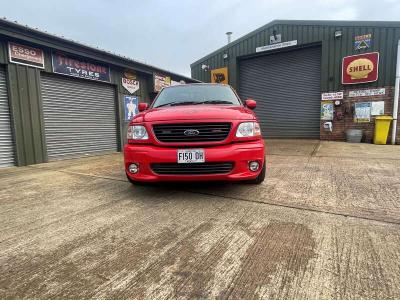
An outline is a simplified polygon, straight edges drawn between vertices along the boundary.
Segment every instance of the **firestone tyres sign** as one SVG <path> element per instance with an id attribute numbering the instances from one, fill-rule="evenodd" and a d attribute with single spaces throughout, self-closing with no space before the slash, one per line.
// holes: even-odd
<path id="1" fill-rule="evenodd" d="M 357 55 L 348 56 L 343 58 L 342 67 L 342 84 L 354 84 L 372 82 L 376 81 L 378 78 L 379 56 L 379 52 L 371 52 L 373 53 L 368 53 Z"/>
<path id="2" fill-rule="evenodd" d="M 38 68 L 44 69 L 44 53 L 42 49 L 32 47 L 16 43 L 10 42 L 8 44 L 9 55 L 9 59 L 11 63 L 13 63 L 30 66 Z"/>
<path id="3" fill-rule="evenodd" d="M 98 81 L 109 82 L 111 81 L 110 76 L 110 68 L 104 65 L 88 61 L 71 57 L 63 53 L 55 52 L 57 53 L 52 53 L 52 60 L 53 72 L 55 73 L 86 79 Z"/>

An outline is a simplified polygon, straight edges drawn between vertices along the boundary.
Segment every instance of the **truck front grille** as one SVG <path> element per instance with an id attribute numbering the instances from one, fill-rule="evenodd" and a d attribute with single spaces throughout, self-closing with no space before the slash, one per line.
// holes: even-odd
<path id="1" fill-rule="evenodd" d="M 196 175 L 219 174 L 225 174 L 231 172 L 234 164 L 231 162 L 211 162 L 209 163 L 192 163 L 188 164 L 168 163 L 163 163 L 151 164 L 151 167 L 154 173 L 162 175 Z"/>
<path id="2" fill-rule="evenodd" d="M 180 142 L 213 142 L 222 141 L 226 139 L 231 129 L 231 123 L 183 123 L 179 124 L 159 124 L 153 125 L 154 134 L 159 141 L 167 143 Z"/>

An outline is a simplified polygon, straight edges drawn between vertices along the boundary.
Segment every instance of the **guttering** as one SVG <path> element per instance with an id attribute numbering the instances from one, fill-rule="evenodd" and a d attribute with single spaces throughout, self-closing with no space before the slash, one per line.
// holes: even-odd
<path id="1" fill-rule="evenodd" d="M 400 82 L 400 40 L 398 40 L 397 55 L 396 72 L 395 85 L 395 89 L 393 105 L 393 114 L 392 131 L 391 144 L 394 145 L 396 144 L 397 127 L 398 109 L 399 96 Z"/>

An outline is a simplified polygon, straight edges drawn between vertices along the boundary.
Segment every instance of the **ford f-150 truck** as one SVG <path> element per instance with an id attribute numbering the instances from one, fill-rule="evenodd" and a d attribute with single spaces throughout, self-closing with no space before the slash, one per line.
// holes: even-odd
<path id="1" fill-rule="evenodd" d="M 266 171 L 265 158 L 265 147 L 256 115 L 252 110 L 256 107 L 256 102 L 250 99 L 242 102 L 236 93 L 229 85 L 200 83 L 173 86 L 164 88 L 149 107 L 146 103 L 139 103 L 138 107 L 139 113 L 131 120 L 127 132 L 127 143 L 124 148 L 124 164 L 128 180 L 132 183 L 156 182 L 165 181 L 244 181 L 259 184 L 264 180 Z"/>

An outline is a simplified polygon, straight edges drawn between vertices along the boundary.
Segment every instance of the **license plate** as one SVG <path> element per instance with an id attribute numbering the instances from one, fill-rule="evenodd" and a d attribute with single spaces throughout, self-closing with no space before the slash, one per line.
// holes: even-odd
<path id="1" fill-rule="evenodd" d="M 177 162 L 180 163 L 200 163 L 205 162 L 205 157 L 204 150 L 202 149 L 179 149 L 177 152 Z"/>

